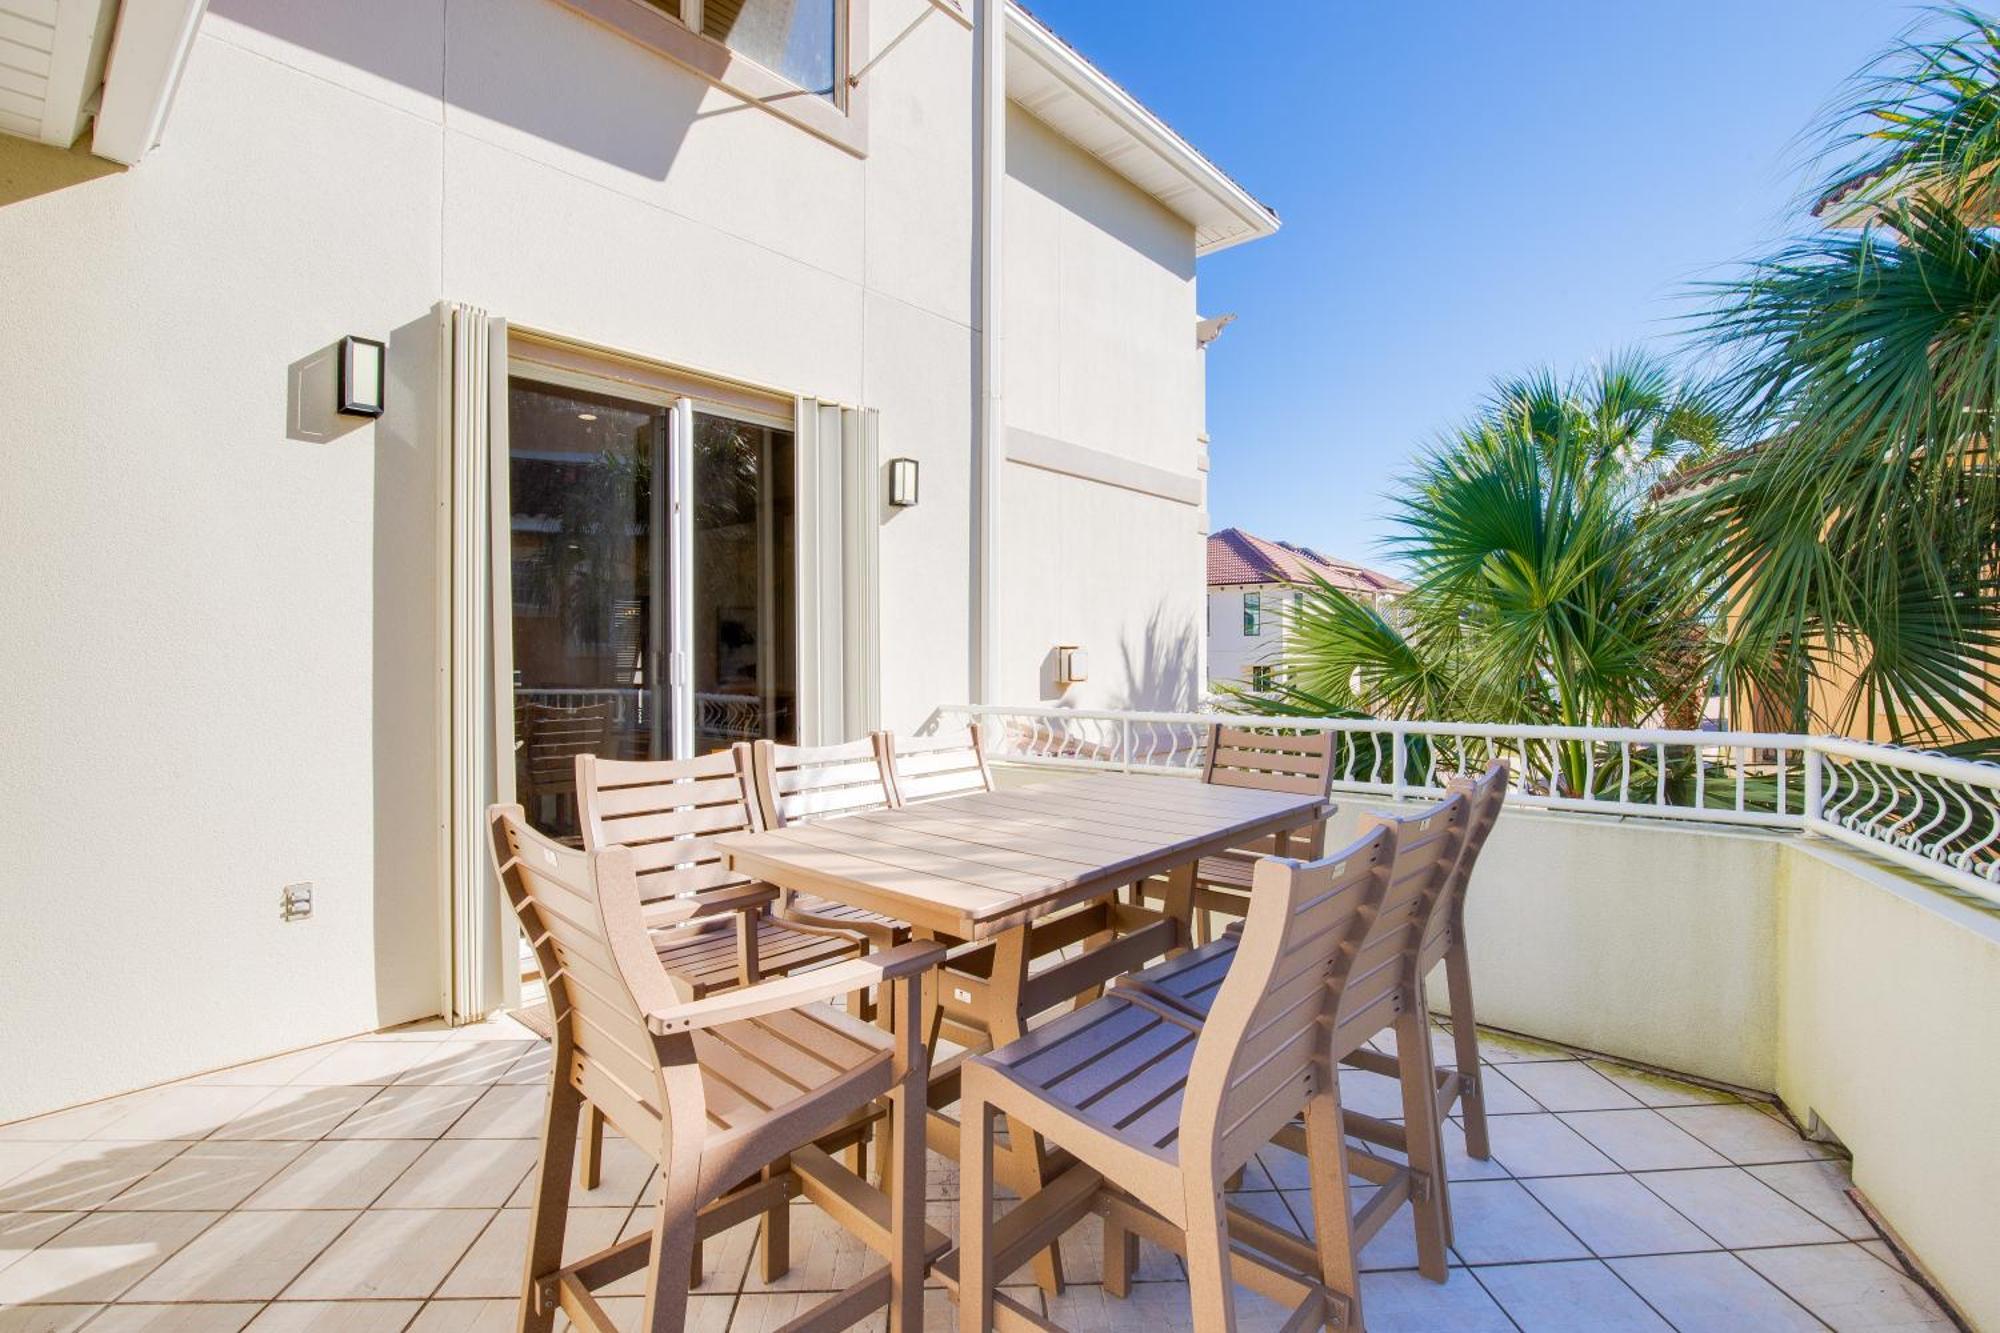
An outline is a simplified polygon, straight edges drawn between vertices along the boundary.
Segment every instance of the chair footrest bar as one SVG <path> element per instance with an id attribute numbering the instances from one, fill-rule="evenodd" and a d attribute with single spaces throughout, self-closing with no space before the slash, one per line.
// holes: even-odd
<path id="1" fill-rule="evenodd" d="M 994 1252 L 996 1282 L 1006 1278 L 1055 1241 L 1079 1219 L 1089 1213 L 1104 1184 L 1102 1176 L 1091 1168 L 1076 1166 L 1055 1178 L 1050 1184 L 997 1219 L 990 1228 L 989 1243 Z M 959 1288 L 960 1250 L 954 1249 L 935 1263 L 931 1272 L 956 1297 Z"/>
<path id="2" fill-rule="evenodd" d="M 865 1182 L 817 1147 L 810 1146 L 795 1150 L 790 1158 L 805 1197 L 887 1260 L 894 1257 L 890 1221 L 890 1200 L 886 1194 Z M 924 1223 L 925 1253 L 927 1263 L 951 1247 L 948 1235 Z"/>

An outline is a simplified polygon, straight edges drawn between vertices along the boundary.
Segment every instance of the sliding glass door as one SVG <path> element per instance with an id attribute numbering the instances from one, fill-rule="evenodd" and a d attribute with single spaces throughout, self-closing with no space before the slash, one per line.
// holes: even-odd
<path id="1" fill-rule="evenodd" d="M 578 753 L 633 760 L 686 756 L 761 737 L 792 740 L 796 729 L 795 474 L 792 432 L 776 423 L 707 409 L 695 401 L 553 372 L 516 374 L 510 382 L 508 466 L 513 667 L 513 755 L 517 798 L 537 825 L 560 837 L 578 837 L 573 770 Z"/>

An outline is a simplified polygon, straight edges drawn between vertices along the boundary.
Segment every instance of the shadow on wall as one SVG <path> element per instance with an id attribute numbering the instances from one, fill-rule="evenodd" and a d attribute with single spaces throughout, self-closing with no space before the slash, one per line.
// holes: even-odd
<path id="1" fill-rule="evenodd" d="M 0 135 L 0 208 L 125 171 L 125 166 L 91 155 L 87 150 L 88 133 L 66 150 L 10 135 Z"/>
<path id="2" fill-rule="evenodd" d="M 750 108 L 742 103 L 704 113 L 698 109 L 708 86 L 687 71 L 559 5 L 540 0 L 484 0 L 469 6 L 394 0 L 389 4 L 328 5 L 290 0 L 211 0 L 210 13 L 468 112 L 649 179 L 664 180 L 695 120 Z"/>
<path id="3" fill-rule="evenodd" d="M 1199 647 L 1197 622 L 1185 615 L 1170 616 L 1164 603 L 1152 611 L 1137 642 L 1128 635 L 1121 637 L 1119 647 L 1126 685 L 1125 701 L 1111 706 L 1144 711 L 1188 711 L 1194 707 L 1199 693 Z"/>

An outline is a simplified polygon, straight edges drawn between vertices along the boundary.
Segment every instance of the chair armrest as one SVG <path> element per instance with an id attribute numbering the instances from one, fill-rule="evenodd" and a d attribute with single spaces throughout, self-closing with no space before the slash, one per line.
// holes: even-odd
<path id="1" fill-rule="evenodd" d="M 919 975 L 943 960 L 946 951 L 936 944 L 915 942 L 882 952 L 736 989 L 647 1014 L 648 1029 L 656 1035 L 690 1032 L 771 1013 L 782 1012 L 890 981 Z"/>
<path id="2" fill-rule="evenodd" d="M 704 891 L 698 897 L 668 900 L 646 905 L 644 916 L 646 926 L 657 929 L 734 912 L 759 909 L 777 901 L 777 890 L 768 884 L 753 881 L 729 887 Z"/>

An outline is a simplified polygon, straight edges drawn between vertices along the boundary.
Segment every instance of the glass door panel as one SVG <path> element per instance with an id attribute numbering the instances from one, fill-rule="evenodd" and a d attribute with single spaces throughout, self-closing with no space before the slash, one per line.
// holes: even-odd
<path id="1" fill-rule="evenodd" d="M 797 738 L 797 681 L 794 516 L 796 474 L 792 431 L 697 410 L 693 417 L 692 481 L 693 491 L 691 657 L 696 752 L 705 752 L 739 741 L 766 737 L 786 743 Z"/>
<path id="2" fill-rule="evenodd" d="M 663 506 L 667 413 L 657 405 L 517 378 L 510 383 L 511 568 L 513 620 L 515 760 L 517 797 L 536 826 L 563 838 L 578 837 L 573 761 L 580 752 L 621 759 L 663 758 L 670 753 L 669 719 L 659 667 L 669 583 Z"/>

